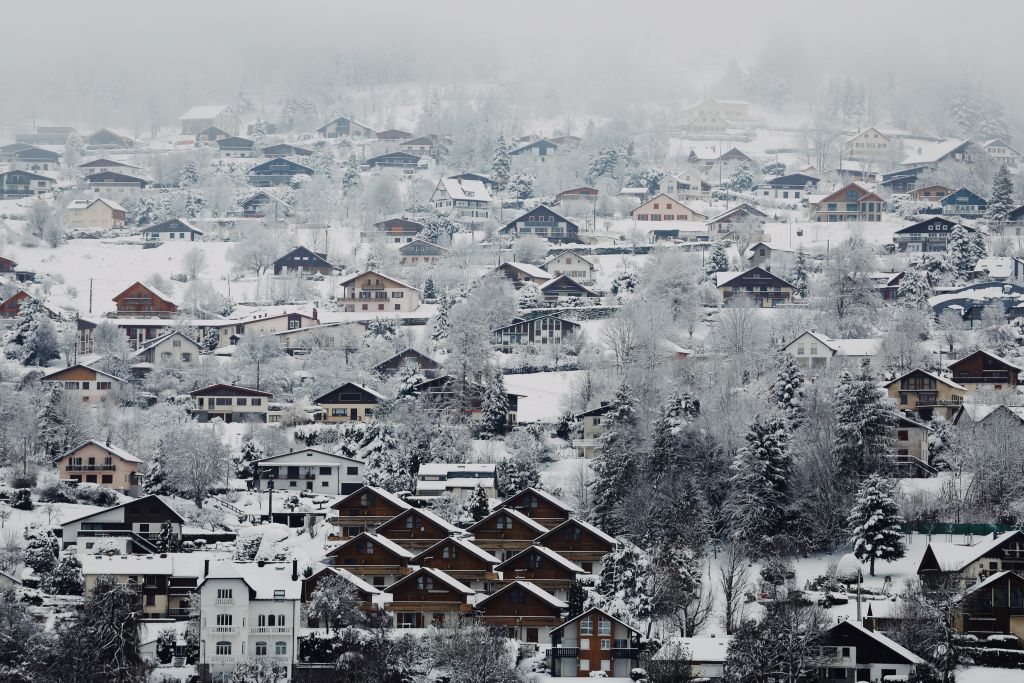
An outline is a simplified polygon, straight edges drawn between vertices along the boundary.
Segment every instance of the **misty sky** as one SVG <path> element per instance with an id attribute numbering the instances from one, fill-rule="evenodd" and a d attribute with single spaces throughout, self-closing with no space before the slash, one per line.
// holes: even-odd
<path id="1" fill-rule="evenodd" d="M 428 3 L 373 0 L 361 3 L 319 0 L 221 2 L 189 0 L 100 0 L 90 3 L 3 3 L 4 47 L 9 54 L 22 54 L 0 73 L 0 129 L 23 125 L 30 115 L 100 125 L 97 119 L 116 118 L 109 125 L 125 125 L 144 108 L 170 112 L 192 103 L 230 102 L 243 86 L 274 102 L 284 91 L 324 87 L 324 79 L 337 75 L 337 84 L 396 82 L 456 86 L 489 81 L 566 89 L 573 98 L 636 98 L 645 92 L 677 98 L 708 95 L 732 59 L 743 68 L 758 60 L 777 59 L 796 81 L 823 80 L 831 73 L 927 84 L 930 89 L 967 77 L 1002 90 L 1009 107 L 1022 104 L 1016 71 L 1024 53 L 1019 35 L 1024 21 L 1024 3 L 1006 1 L 969 4 L 958 2 L 711 2 L 535 2 L 493 3 L 438 0 Z M 83 112 L 65 112 L 78 102 Z"/>

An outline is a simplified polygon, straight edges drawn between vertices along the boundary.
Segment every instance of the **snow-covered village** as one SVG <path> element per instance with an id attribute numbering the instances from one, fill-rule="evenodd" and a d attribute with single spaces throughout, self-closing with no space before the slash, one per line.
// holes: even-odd
<path id="1" fill-rule="evenodd" d="M 0 84 L 0 683 L 551 683 L 603 679 L 625 683 L 1019 683 L 1024 677 L 1024 164 L 1024 97 L 1018 89 L 1024 4 L 999 0 L 968 10 L 953 2 L 738 3 L 482 2 L 102 0 L 96 3 L 13 3 L 0 10 L 7 63 Z"/>

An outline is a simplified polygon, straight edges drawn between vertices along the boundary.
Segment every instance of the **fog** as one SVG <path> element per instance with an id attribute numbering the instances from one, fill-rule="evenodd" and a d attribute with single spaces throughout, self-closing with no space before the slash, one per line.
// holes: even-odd
<path id="1" fill-rule="evenodd" d="M 671 116 L 699 96 L 752 97 L 739 80 L 785 79 L 789 95 L 777 106 L 809 114 L 830 77 L 850 77 L 864 84 L 872 106 L 904 109 L 903 118 L 928 117 L 946 94 L 966 81 L 1003 103 L 1015 130 L 1021 128 L 1015 113 L 1022 101 L 1016 71 L 1023 55 L 1019 33 L 1024 21 L 1024 4 L 1004 1 L 971 6 L 944 0 L 927 3 L 869 2 L 850 3 L 794 2 L 538 2 L 494 3 L 451 1 L 416 3 L 393 0 L 360 3 L 323 0 L 222 2 L 105 0 L 95 3 L 5 3 L 0 15 L 7 65 L 0 73 L 0 137 L 6 139 L 36 122 L 147 131 L 155 125 L 171 126 L 189 105 L 233 102 L 246 92 L 259 116 L 274 117 L 285 96 L 302 94 L 316 101 L 321 118 L 344 112 L 384 126 L 399 107 L 419 107 L 432 95 L 448 102 L 491 97 L 511 123 L 534 116 L 646 118 L 659 111 Z"/>

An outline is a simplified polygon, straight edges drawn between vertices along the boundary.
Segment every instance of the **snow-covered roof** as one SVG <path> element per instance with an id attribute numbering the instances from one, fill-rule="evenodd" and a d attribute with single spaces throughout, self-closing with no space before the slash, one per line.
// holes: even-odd
<path id="1" fill-rule="evenodd" d="M 684 655 L 684 648 L 687 661 L 694 664 L 713 663 L 724 663 L 732 636 L 725 636 L 673 637 L 654 655 L 653 659 L 675 661 Z"/>
<path id="2" fill-rule="evenodd" d="M 174 330 L 163 334 L 148 341 L 135 352 L 134 355 L 138 356 L 158 345 L 171 337 L 178 336 L 188 341 L 198 347 L 198 342 L 179 331 Z"/>
<path id="3" fill-rule="evenodd" d="M 383 527 L 388 525 L 392 520 L 403 517 L 408 514 L 414 513 L 423 517 L 429 520 L 448 533 L 456 533 L 462 530 L 428 509 L 424 508 L 416 508 L 416 509 L 404 511 L 395 517 L 381 525 Z"/>
<path id="4" fill-rule="evenodd" d="M 743 274 L 741 271 L 723 271 L 715 274 L 716 280 L 716 286 L 720 287 Z"/>
<path id="5" fill-rule="evenodd" d="M 1015 257 L 1009 256 L 990 256 L 981 258 L 978 260 L 973 269 L 976 272 L 987 272 L 990 277 L 997 278 L 1009 278 L 1014 276 L 1015 266 L 1020 260 Z"/>
<path id="6" fill-rule="evenodd" d="M 950 360 L 947 365 L 952 365 L 957 363 L 978 353 L 986 355 L 993 359 L 998 361 L 1016 370 L 1024 372 L 1024 367 L 992 352 L 991 350 L 982 348 L 957 360 Z"/>
<path id="7" fill-rule="evenodd" d="M 492 199 L 485 185 L 480 180 L 467 180 L 455 178 L 443 178 L 440 182 L 451 199 L 471 201 L 488 202 Z"/>
<path id="8" fill-rule="evenodd" d="M 209 580 L 224 579 L 241 579 L 256 593 L 256 599 L 268 600 L 281 599 L 297 600 L 301 598 L 302 583 L 301 579 L 292 581 L 293 562 L 264 563 L 261 567 L 259 563 L 250 562 L 224 561 L 213 565 L 201 584 Z M 276 593 L 282 591 L 283 596 Z"/>
<path id="9" fill-rule="evenodd" d="M 126 212 L 125 208 L 115 201 L 101 197 L 91 199 L 77 199 L 70 202 L 67 207 L 68 210 L 84 210 L 96 202 L 101 202 L 113 210 L 116 211 Z"/>
<path id="10" fill-rule="evenodd" d="M 144 555 L 140 554 L 112 556 L 85 554 L 80 555 L 83 575 L 144 575 L 149 574 L 182 577 L 202 577 L 206 560 L 223 560 L 223 556 L 211 553 L 195 552 L 197 553 L 169 553 Z"/>
<path id="11" fill-rule="evenodd" d="M 482 561 L 491 565 L 496 565 L 502 562 L 498 558 L 470 541 L 460 537 L 455 536 L 451 536 L 436 543 L 420 553 L 414 559 L 414 561 L 431 556 L 432 551 L 439 546 L 452 541 L 467 552 L 475 556 Z"/>
<path id="12" fill-rule="evenodd" d="M 906 165 L 926 164 L 936 162 L 970 141 L 965 139 L 944 139 L 936 142 L 923 142 L 917 145 L 917 149 L 904 158 L 901 164 Z"/>
<path id="13" fill-rule="evenodd" d="M 345 286 L 351 283 L 358 278 L 364 275 L 372 274 L 391 281 L 400 286 L 409 289 L 419 292 L 420 289 L 412 285 L 393 276 L 388 275 L 372 270 L 367 270 L 352 276 L 338 283 L 342 286 Z"/>
<path id="14" fill-rule="evenodd" d="M 426 573 L 438 580 L 448 585 L 457 591 L 466 595 L 475 595 L 476 591 L 443 571 L 430 567 L 421 567 L 418 570 L 398 580 L 387 589 L 387 592 L 393 592 L 393 588 L 400 584 L 411 580 L 418 575 L 422 573 Z"/>
<path id="15" fill-rule="evenodd" d="M 418 472 L 418 476 L 448 476 L 457 475 L 460 473 L 481 473 L 493 476 L 497 465 L 490 463 L 425 463 L 420 465 Z"/>
<path id="16" fill-rule="evenodd" d="M 117 381 L 120 382 L 124 382 L 125 380 L 105 372 L 93 367 L 82 364 L 80 364 L 69 367 L 58 368 L 44 374 L 42 378 L 44 380 L 67 371 L 75 367 L 81 367 Z"/>
<path id="17" fill-rule="evenodd" d="M 879 632 L 870 630 L 854 620 L 851 619 L 835 625 L 830 628 L 830 630 L 838 627 L 843 624 L 847 624 L 859 631 L 864 635 L 874 640 L 884 647 L 898 654 L 906 659 L 911 663 L 916 665 L 925 663 L 923 659 L 901 645 Z"/>
<path id="18" fill-rule="evenodd" d="M 367 491 L 377 496 L 386 500 L 400 509 L 404 510 L 413 507 L 392 493 L 383 489 L 368 485 L 364 485 L 351 494 L 343 498 L 331 507 L 339 506 L 341 502 Z"/>
<path id="19" fill-rule="evenodd" d="M 115 510 L 148 498 L 154 498 L 160 500 L 169 510 L 171 515 L 175 517 L 179 523 L 184 523 L 185 519 L 174 509 L 166 499 L 161 496 L 154 494 L 150 494 L 136 499 L 131 499 L 123 503 L 91 512 L 86 513 L 77 517 L 61 522 L 61 526 L 65 526 L 72 523 L 81 521 L 88 518 Z"/>
<path id="20" fill-rule="evenodd" d="M 632 632 L 640 633 L 639 629 L 599 608 L 594 607 L 584 611 L 576 616 L 567 620 L 560 625 L 552 629 L 550 633 L 560 632 L 567 626 L 577 621 L 582 618 L 590 615 L 596 613 L 627 628 Z"/>
<path id="21" fill-rule="evenodd" d="M 556 259 L 566 254 L 570 254 L 593 266 L 597 265 L 594 262 L 585 256 L 581 255 L 575 251 L 571 250 L 563 250 L 548 258 L 541 266 L 545 266 Z"/>
<path id="22" fill-rule="evenodd" d="M 545 500 L 550 504 L 562 510 L 571 512 L 571 508 L 565 503 L 550 493 L 542 489 L 534 487 L 527 487 L 499 502 L 496 509 L 500 509 L 506 506 L 508 502 L 525 493 L 531 493 Z"/>
<path id="23" fill-rule="evenodd" d="M 929 371 L 918 368 L 898 377 L 891 381 L 884 384 L 884 386 L 889 386 L 898 382 L 909 375 L 919 372 L 924 374 L 935 380 L 953 388 L 963 391 L 967 391 L 965 387 L 951 380 L 951 379 L 942 377 Z"/>
<path id="24" fill-rule="evenodd" d="M 521 580 L 517 579 L 495 591 L 476 604 L 479 606 L 498 598 L 498 596 L 514 588 L 520 588 L 529 592 L 542 601 L 557 609 L 567 609 L 568 605 L 562 601 L 530 581 Z"/>
<path id="25" fill-rule="evenodd" d="M 521 555 L 532 552 L 537 552 L 568 571 L 579 574 L 585 574 L 587 573 L 583 568 L 554 551 L 542 545 L 531 545 L 531 546 L 517 553 L 500 564 L 497 568 L 499 570 L 513 562 Z"/>
<path id="26" fill-rule="evenodd" d="M 80 450 L 87 445 L 93 445 L 127 462 L 141 463 L 142 461 L 137 457 L 118 447 L 108 443 L 104 443 L 94 439 L 90 439 L 65 452 L 55 459 L 58 460 L 68 455 L 70 455 Z"/>
<path id="27" fill-rule="evenodd" d="M 589 532 L 609 544 L 617 545 L 617 540 L 597 527 L 581 519 L 574 518 L 570 518 L 552 529 L 539 538 L 553 535 L 561 529 L 568 525 L 574 524 Z"/>
<path id="28" fill-rule="evenodd" d="M 524 262 L 506 261 L 498 266 L 498 268 L 508 266 L 518 270 L 533 278 L 550 279 L 552 274 L 536 266 Z"/>
<path id="29" fill-rule="evenodd" d="M 1020 532 L 1016 530 L 1010 530 L 994 538 L 988 539 L 973 545 L 962 545 L 951 543 L 933 541 L 929 543 L 928 547 L 931 551 L 941 571 L 946 572 L 957 572 L 962 570 Z"/>
<path id="30" fill-rule="evenodd" d="M 415 554 L 388 538 L 372 532 L 361 532 L 360 534 L 339 545 L 335 549 L 343 547 L 351 543 L 360 538 L 366 538 L 388 550 L 399 557 L 407 559 L 411 559 Z"/>
<path id="31" fill-rule="evenodd" d="M 381 590 L 367 582 L 359 576 L 354 574 L 342 567 L 338 566 L 328 566 L 324 568 L 341 577 L 353 585 L 357 590 L 374 595 L 380 594 Z"/>
<path id="32" fill-rule="evenodd" d="M 548 532 L 547 528 L 531 518 L 513 508 L 501 508 L 492 512 L 485 518 L 474 524 L 469 527 L 470 533 L 475 528 L 482 525 L 498 514 L 504 514 L 512 517 L 526 526 L 538 532 L 538 535 Z"/>
<path id="33" fill-rule="evenodd" d="M 229 108 L 229 105 L 199 105 L 192 107 L 181 116 L 179 120 L 204 119 L 213 119 Z"/>
<path id="34" fill-rule="evenodd" d="M 307 465 L 326 466 L 337 466 L 339 461 L 355 462 L 362 463 L 362 461 L 352 457 L 344 455 L 332 453 L 320 449 L 312 448 L 293 450 L 286 453 L 268 456 L 257 460 L 255 464 L 268 464 L 285 457 L 301 453 L 307 453 L 311 452 L 316 454 L 312 459 L 303 463 Z"/>
<path id="35" fill-rule="evenodd" d="M 1002 570 L 991 575 L 982 581 L 967 588 L 964 592 L 965 596 L 983 588 L 990 586 L 1011 575 L 1015 576 L 1019 579 L 1024 580 L 1020 573 L 1010 570 Z"/>

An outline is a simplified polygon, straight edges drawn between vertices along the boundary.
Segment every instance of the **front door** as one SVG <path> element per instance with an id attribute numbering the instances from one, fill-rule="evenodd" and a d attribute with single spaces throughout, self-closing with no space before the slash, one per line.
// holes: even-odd
<path id="1" fill-rule="evenodd" d="M 350 420 L 353 421 L 357 421 L 358 419 L 358 409 L 356 408 L 351 408 L 350 411 Z"/>
<path id="2" fill-rule="evenodd" d="M 539 643 L 539 632 L 538 628 L 532 627 L 528 627 L 526 630 L 526 642 L 531 643 Z"/>

